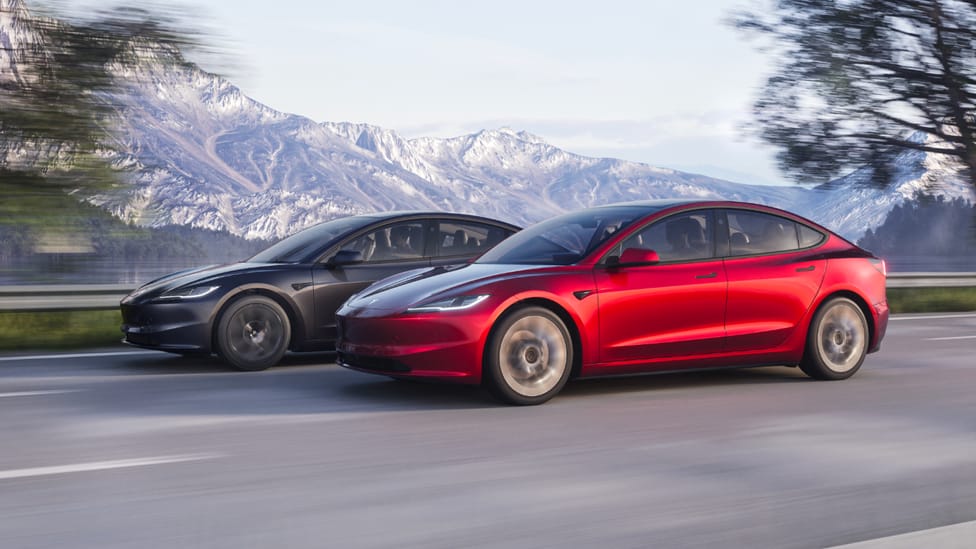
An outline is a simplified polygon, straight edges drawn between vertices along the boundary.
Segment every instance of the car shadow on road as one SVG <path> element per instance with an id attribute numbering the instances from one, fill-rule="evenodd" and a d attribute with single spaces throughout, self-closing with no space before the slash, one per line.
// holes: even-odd
<path id="1" fill-rule="evenodd" d="M 382 404 L 386 407 L 392 406 L 413 409 L 422 409 L 441 408 L 445 409 L 494 407 L 500 404 L 489 396 L 480 386 L 406 380 L 384 379 L 371 376 L 358 383 L 350 383 L 343 386 L 340 392 L 346 397 Z"/>
<path id="2" fill-rule="evenodd" d="M 797 368 L 778 366 L 771 367 L 735 368 L 667 373 L 580 379 L 570 381 L 557 398 L 576 397 L 587 397 L 612 394 L 644 392 L 651 393 L 670 390 L 743 385 L 803 383 L 811 380 Z"/>
<path id="3" fill-rule="evenodd" d="M 228 365 L 215 356 L 197 355 L 189 355 L 183 356 L 161 352 L 157 354 L 150 354 L 131 357 L 121 362 L 121 369 L 124 373 L 153 375 L 166 374 L 181 374 L 222 373 L 242 375 L 252 374 L 255 372 L 241 372 Z M 274 369 L 281 369 L 313 365 L 332 364 L 335 360 L 335 353 L 300 353 L 286 355 Z"/>

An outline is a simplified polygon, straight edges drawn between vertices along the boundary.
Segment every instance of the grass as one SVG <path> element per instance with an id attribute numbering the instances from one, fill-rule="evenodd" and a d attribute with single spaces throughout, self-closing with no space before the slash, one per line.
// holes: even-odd
<path id="1" fill-rule="evenodd" d="M 0 312 L 0 350 L 51 349 L 60 349 L 102 346 L 116 344 L 123 338 L 120 331 L 121 313 L 117 310 L 100 310 L 96 311 L 14 312 Z"/>
<path id="2" fill-rule="evenodd" d="M 893 314 L 906 313 L 945 312 L 976 311 L 976 287 L 960 287 L 958 288 L 893 288 L 887 290 L 889 308 Z"/>
<path id="3" fill-rule="evenodd" d="M 64 349 L 103 346 L 117 344 L 122 336 L 120 331 L 121 317 L 119 310 L 96 311 L 14 312 L 0 312 L 0 350 L 6 351 L 34 349 Z M 889 289 L 887 293 L 889 306 L 893 314 L 906 313 L 976 311 L 976 287 L 956 288 L 901 288 Z"/>

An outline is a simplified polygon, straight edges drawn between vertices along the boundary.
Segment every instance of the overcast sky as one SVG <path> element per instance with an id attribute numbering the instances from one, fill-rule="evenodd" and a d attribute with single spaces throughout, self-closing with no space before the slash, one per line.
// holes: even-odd
<path id="1" fill-rule="evenodd" d="M 367 122 L 407 135 L 448 137 L 503 126 L 529 131 L 568 151 L 595 156 L 611 156 L 746 182 L 784 183 L 772 159 L 772 151 L 743 134 L 753 99 L 769 68 L 768 59 L 726 23 L 731 11 L 749 0 L 586 0 L 494 0 L 490 2 L 413 0 L 198 0 L 192 4 L 203 15 L 202 24 L 238 64 L 227 75 L 248 94 L 271 107 L 322 121 Z"/>

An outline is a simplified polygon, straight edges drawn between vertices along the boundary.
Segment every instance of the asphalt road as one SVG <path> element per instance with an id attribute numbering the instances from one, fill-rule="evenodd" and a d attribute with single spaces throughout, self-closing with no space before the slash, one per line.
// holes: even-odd
<path id="1" fill-rule="evenodd" d="M 0 547 L 184 548 L 401 547 L 749 547 L 975 547 L 976 536 L 976 314 L 903 317 L 892 320 L 882 352 L 870 356 L 858 376 L 844 382 L 813 382 L 794 369 L 774 368 L 577 381 L 547 405 L 528 408 L 500 407 L 479 389 L 400 382 L 340 369 L 327 356 L 289 357 L 283 366 L 261 373 L 228 372 L 218 363 L 115 348 L 96 356 L 0 357 Z"/>

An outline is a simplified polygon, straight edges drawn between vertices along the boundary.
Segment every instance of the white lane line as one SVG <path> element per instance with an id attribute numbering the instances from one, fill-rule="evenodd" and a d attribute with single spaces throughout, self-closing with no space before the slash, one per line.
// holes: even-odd
<path id="1" fill-rule="evenodd" d="M 943 319 L 966 318 L 976 318 L 976 314 L 963 313 L 961 314 L 933 315 L 919 316 L 913 316 L 909 315 L 905 316 L 899 315 L 890 317 L 889 320 L 893 321 L 906 320 L 926 320 Z"/>
<path id="2" fill-rule="evenodd" d="M 929 548 L 957 548 L 961 549 L 973 547 L 973 540 L 976 540 L 976 521 L 972 521 L 936 528 L 911 532 L 903 534 L 832 547 L 827 549 L 906 549 Z"/>
<path id="3" fill-rule="evenodd" d="M 930 338 L 926 338 L 927 341 L 944 341 L 959 340 L 972 339 L 976 339 L 976 335 L 969 335 L 967 336 L 958 336 L 944 337 Z"/>
<path id="4" fill-rule="evenodd" d="M 125 356 L 135 356 L 155 354 L 160 354 L 160 351 L 154 351 L 149 350 L 145 351 L 110 352 L 100 353 L 88 353 L 66 354 L 36 355 L 15 356 L 7 357 L 0 357 L 0 362 L 7 362 L 27 360 L 43 360 L 62 359 L 85 358 L 95 358 Z"/>
<path id="5" fill-rule="evenodd" d="M 87 472 L 168 464 L 215 459 L 223 456 L 219 454 L 188 454 L 184 455 L 161 456 L 119 460 L 93 462 L 65 465 L 8 470 L 0 472 L 0 480 L 4 480 L 82 472 Z"/>
<path id="6" fill-rule="evenodd" d="M 41 391 L 30 391 L 18 392 L 0 393 L 0 398 L 28 397 L 35 396 L 42 396 L 64 394 L 80 392 L 80 390 L 43 390 Z"/>

